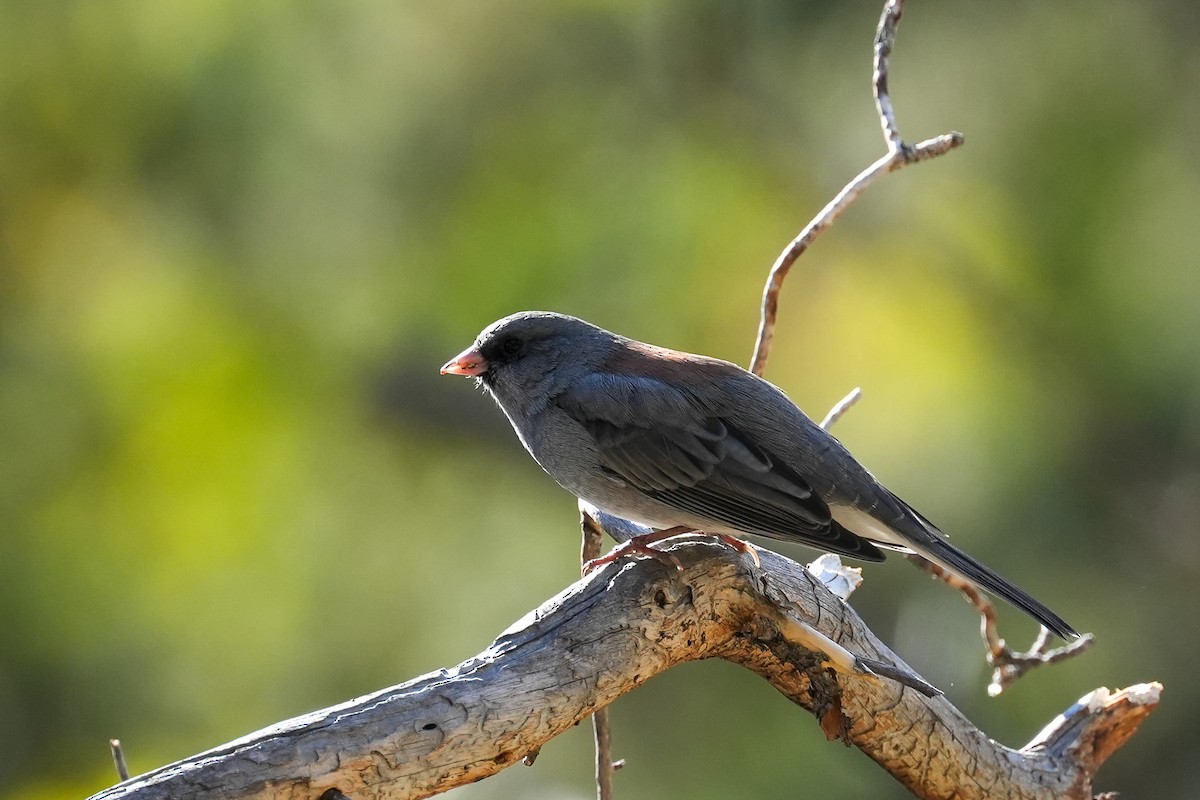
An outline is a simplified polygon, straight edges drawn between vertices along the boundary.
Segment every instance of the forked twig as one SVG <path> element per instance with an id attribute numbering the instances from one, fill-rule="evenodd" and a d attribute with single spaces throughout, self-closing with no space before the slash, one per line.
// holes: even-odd
<path id="1" fill-rule="evenodd" d="M 963 133 L 951 132 L 910 146 L 904 143 L 897 127 L 888 89 L 889 61 L 903 7 L 903 0 L 888 0 L 882 13 L 875 41 L 873 65 L 873 93 L 888 152 L 860 173 L 837 194 L 781 253 L 772 266 L 763 293 L 760 324 L 750 370 L 761 377 L 765 368 L 774 336 L 780 289 L 793 264 L 822 233 L 880 176 L 916 162 L 941 155 L 964 144 Z"/>
<path id="2" fill-rule="evenodd" d="M 1036 639 L 1028 652 L 1013 651 L 998 632 L 995 608 L 989 599 L 974 585 L 917 554 L 908 554 L 907 559 L 935 578 L 960 591 L 981 616 L 980 630 L 987 652 L 986 657 L 989 665 L 993 667 L 993 676 L 987 691 L 990 696 L 997 696 L 1028 672 L 1039 666 L 1058 662 L 1084 652 L 1094 644 L 1094 636 L 1088 633 L 1075 640 L 1057 648 L 1050 648 L 1052 633 L 1043 625 Z"/>

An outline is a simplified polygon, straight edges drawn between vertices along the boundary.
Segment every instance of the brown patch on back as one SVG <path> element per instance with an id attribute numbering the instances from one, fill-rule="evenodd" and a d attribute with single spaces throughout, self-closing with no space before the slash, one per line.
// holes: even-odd
<path id="1" fill-rule="evenodd" d="M 695 381 L 698 375 L 713 380 L 726 378 L 743 370 L 730 362 L 705 356 L 688 353 L 630 340 L 624 348 L 608 359 L 605 366 L 615 373 L 652 378 L 674 383 Z"/>

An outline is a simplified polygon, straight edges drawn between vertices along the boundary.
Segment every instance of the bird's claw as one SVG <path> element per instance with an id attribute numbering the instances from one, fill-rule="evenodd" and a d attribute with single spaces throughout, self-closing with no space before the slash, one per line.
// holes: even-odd
<path id="1" fill-rule="evenodd" d="M 737 552 L 749 555 L 754 562 L 756 568 L 761 568 L 761 562 L 754 547 L 747 542 L 743 540 L 733 536 L 725 534 L 713 534 L 714 538 L 730 547 Z"/>
<path id="2" fill-rule="evenodd" d="M 683 571 L 683 566 L 679 559 L 670 553 L 655 549 L 650 542 L 645 541 L 649 536 L 632 538 L 614 548 L 608 554 L 585 562 L 582 567 L 582 574 L 586 576 L 594 571 L 627 555 L 642 555 L 658 561 L 668 567 L 678 571 Z"/>
<path id="3" fill-rule="evenodd" d="M 656 560 L 668 567 L 683 572 L 683 566 L 679 559 L 671 553 L 653 548 L 652 544 L 673 536 L 688 533 L 707 535 L 702 532 L 683 527 L 656 531 L 633 537 L 616 547 L 606 555 L 584 562 L 581 574 L 586 575 L 627 555 L 642 555 Z M 755 566 L 761 568 L 761 563 L 756 551 L 750 544 L 736 537 L 725 534 L 711 534 L 713 538 L 741 554 L 747 554 L 753 559 Z"/>

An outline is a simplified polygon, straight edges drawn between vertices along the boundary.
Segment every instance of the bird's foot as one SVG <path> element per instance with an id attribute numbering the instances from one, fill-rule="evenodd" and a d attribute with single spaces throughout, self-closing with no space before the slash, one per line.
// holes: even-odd
<path id="1" fill-rule="evenodd" d="M 739 553 L 749 555 L 757 568 L 761 568 L 761 562 L 754 547 L 747 542 L 736 537 L 726 534 L 711 534 L 714 538 L 728 546 L 732 549 Z"/>
<path id="2" fill-rule="evenodd" d="M 678 535 L 692 533 L 703 535 L 710 535 L 685 526 L 678 526 L 633 537 L 615 548 L 606 555 L 586 562 L 582 568 L 582 574 L 586 575 L 597 569 L 631 554 L 648 556 L 679 572 L 683 570 L 682 564 L 673 554 L 656 549 L 652 545 L 665 539 Z M 756 567 L 761 567 L 761 563 L 755 550 L 749 543 L 728 534 L 711 534 L 713 538 L 741 554 L 748 554 L 753 560 Z"/>
<path id="3" fill-rule="evenodd" d="M 584 562 L 581 570 L 583 575 L 587 575 L 594 571 L 627 555 L 642 555 L 652 558 L 677 571 L 683 571 L 682 563 L 672 554 L 655 549 L 650 545 L 679 534 L 691 532 L 687 527 L 675 527 L 635 536 L 613 548 L 607 555 Z"/>

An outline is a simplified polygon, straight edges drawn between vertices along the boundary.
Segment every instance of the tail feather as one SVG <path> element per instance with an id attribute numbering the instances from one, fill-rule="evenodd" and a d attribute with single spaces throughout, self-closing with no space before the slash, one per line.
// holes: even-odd
<path id="1" fill-rule="evenodd" d="M 1024 591 L 940 537 L 932 537 L 911 546 L 920 554 L 1018 608 L 1064 639 L 1078 638 L 1080 634 L 1069 624 L 1058 615 Z"/>

